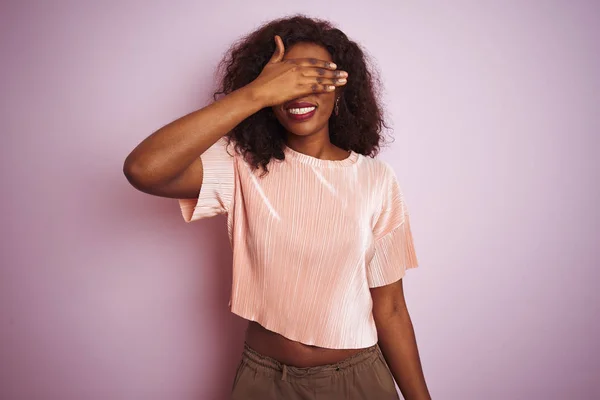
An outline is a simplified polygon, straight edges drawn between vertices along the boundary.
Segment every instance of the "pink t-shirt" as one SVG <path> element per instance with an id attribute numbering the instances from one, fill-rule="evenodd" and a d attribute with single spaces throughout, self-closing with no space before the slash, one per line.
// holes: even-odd
<path id="1" fill-rule="evenodd" d="M 204 170 L 203 184 L 198 199 L 179 199 L 184 220 L 189 222 L 219 214 L 227 214 L 228 233 L 233 252 L 233 281 L 229 307 L 232 312 L 246 319 L 256 321 L 266 328 L 297 342 L 328 348 L 364 348 L 377 343 L 377 333 L 372 313 L 372 301 L 369 288 L 390 284 L 402 278 L 406 270 L 418 266 L 414 248 L 406 204 L 393 169 L 387 163 L 352 152 L 348 158 L 339 161 L 318 159 L 284 147 L 285 161 L 273 160 L 269 163 L 269 173 L 262 178 L 258 170 L 254 172 L 239 154 L 222 138 L 201 156 Z"/>

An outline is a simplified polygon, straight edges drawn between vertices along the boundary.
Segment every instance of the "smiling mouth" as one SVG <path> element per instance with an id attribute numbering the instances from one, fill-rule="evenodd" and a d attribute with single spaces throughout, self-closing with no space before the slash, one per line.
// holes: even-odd
<path id="1" fill-rule="evenodd" d="M 305 115 L 315 110 L 317 106 L 309 106 L 309 107 L 289 108 L 286 110 L 289 114 L 298 115 Z"/>
<path id="2" fill-rule="evenodd" d="M 292 108 L 286 109 L 286 114 L 290 120 L 299 122 L 300 121 L 305 121 L 311 118 L 316 112 L 316 106 L 312 106 L 310 107 Z"/>
<path id="3" fill-rule="evenodd" d="M 287 116 L 290 120 L 297 121 L 304 121 L 309 119 L 316 113 L 317 105 L 303 101 L 298 102 L 292 102 L 287 104 L 284 108 Z"/>

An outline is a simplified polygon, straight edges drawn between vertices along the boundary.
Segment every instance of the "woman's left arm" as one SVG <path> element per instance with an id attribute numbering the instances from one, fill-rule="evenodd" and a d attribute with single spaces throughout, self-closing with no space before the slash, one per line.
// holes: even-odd
<path id="1" fill-rule="evenodd" d="M 378 342 L 384 357 L 403 395 L 406 400 L 430 400 L 431 398 L 426 384 L 418 351 L 414 330 L 405 301 L 402 283 L 402 279 L 391 284 L 370 289 L 373 302 L 373 313 L 378 335 Z"/>

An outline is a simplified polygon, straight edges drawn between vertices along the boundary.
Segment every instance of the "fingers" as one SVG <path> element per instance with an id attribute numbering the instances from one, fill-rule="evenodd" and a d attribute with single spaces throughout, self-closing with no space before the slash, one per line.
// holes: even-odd
<path id="1" fill-rule="evenodd" d="M 304 67 L 306 68 L 302 68 L 300 72 L 302 76 L 307 77 L 312 77 L 335 78 L 348 78 L 348 72 L 341 70 L 336 70 L 332 71 L 324 68 L 310 68 Z"/>
<path id="2" fill-rule="evenodd" d="M 344 86 L 347 82 L 345 78 L 332 78 L 314 77 L 312 78 L 304 78 L 303 82 L 299 86 L 300 90 L 305 94 L 312 93 L 333 92 L 338 87 Z"/>
<path id="3" fill-rule="evenodd" d="M 339 70 L 332 71 L 321 68 L 303 68 L 299 71 L 301 75 L 299 83 L 309 92 L 317 93 L 324 92 L 329 92 L 333 91 L 338 87 L 344 86 L 347 82 L 347 72 Z"/>
<path id="4" fill-rule="evenodd" d="M 301 58 L 303 59 L 298 59 L 286 60 L 289 62 L 297 65 L 303 67 L 323 68 L 329 70 L 335 70 L 337 67 L 335 63 L 329 61 L 321 60 L 313 58 Z"/>
<path id="5" fill-rule="evenodd" d="M 314 83 L 307 87 L 308 91 L 309 92 L 316 93 L 331 92 L 335 91 L 336 87 L 335 85 L 325 85 Z"/>
<path id="6" fill-rule="evenodd" d="M 280 36 L 276 35 L 275 34 L 275 38 L 276 48 L 270 60 L 269 59 L 269 63 L 275 63 L 279 62 L 283 59 L 284 53 L 285 51 L 283 42 Z"/>
<path id="7" fill-rule="evenodd" d="M 334 78 L 314 77 L 309 77 L 303 82 L 304 84 L 309 85 L 315 84 L 323 86 L 328 86 L 332 85 L 337 86 L 342 86 L 346 84 L 347 80 L 344 78 Z"/>

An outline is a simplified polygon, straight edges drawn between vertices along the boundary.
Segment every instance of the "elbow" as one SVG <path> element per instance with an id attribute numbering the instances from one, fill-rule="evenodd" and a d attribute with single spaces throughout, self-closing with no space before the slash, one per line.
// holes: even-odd
<path id="1" fill-rule="evenodd" d="M 153 186 L 151 179 L 151 175 L 149 172 L 149 168 L 136 160 L 130 155 L 125 159 L 123 166 L 123 172 L 127 180 L 131 185 L 137 189 L 142 191 L 146 191 Z"/>

